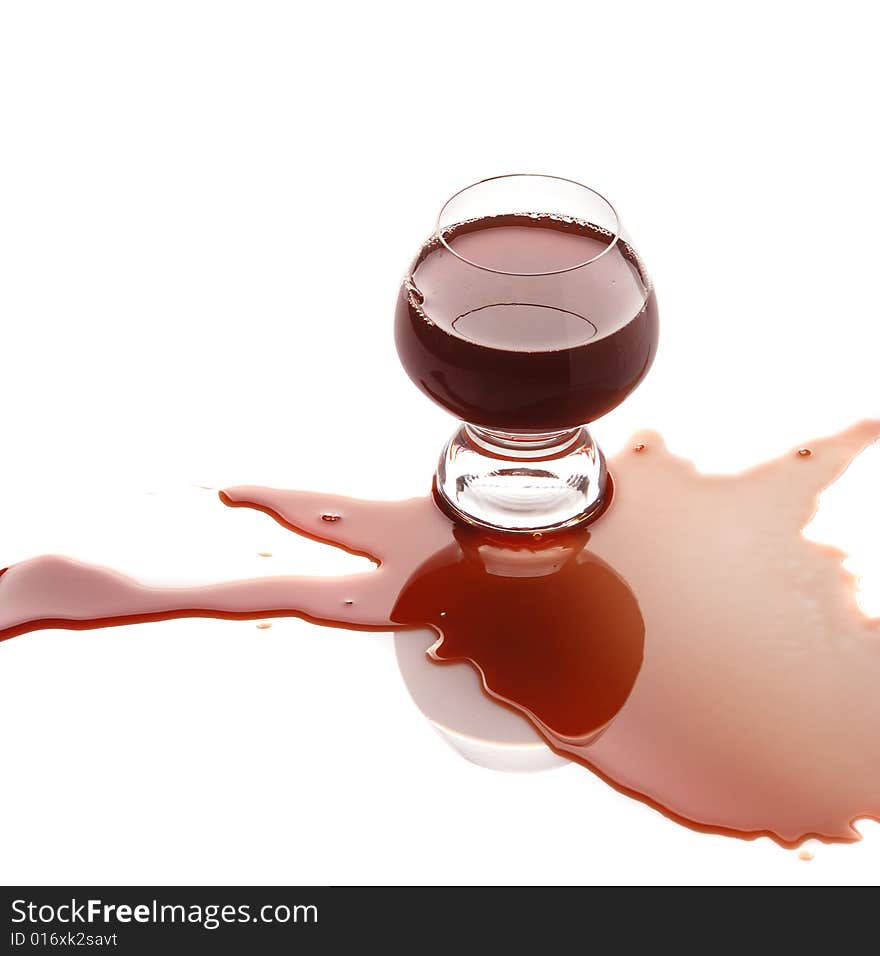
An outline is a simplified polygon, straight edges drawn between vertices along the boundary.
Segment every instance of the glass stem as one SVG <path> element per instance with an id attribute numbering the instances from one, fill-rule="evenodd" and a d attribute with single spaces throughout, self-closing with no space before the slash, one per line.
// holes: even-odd
<path id="1" fill-rule="evenodd" d="M 582 438 L 585 427 L 581 426 L 562 430 L 540 433 L 503 431 L 465 424 L 463 428 L 473 443 L 482 449 L 485 453 L 504 460 L 545 460 L 567 454 Z"/>
<path id="2" fill-rule="evenodd" d="M 539 433 L 504 431 L 463 423 L 447 444 L 439 461 L 436 477 L 436 490 L 452 511 L 466 522 L 483 527 L 516 532 L 550 531 L 587 522 L 601 511 L 604 504 L 607 481 L 604 457 L 585 426 Z"/>

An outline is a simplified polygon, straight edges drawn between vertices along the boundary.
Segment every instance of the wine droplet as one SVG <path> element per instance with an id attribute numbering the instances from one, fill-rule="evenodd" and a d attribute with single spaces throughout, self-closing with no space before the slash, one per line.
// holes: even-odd
<path id="1" fill-rule="evenodd" d="M 350 599 L 346 599 L 343 603 L 347 606 L 352 606 L 354 602 Z"/>
<path id="2" fill-rule="evenodd" d="M 811 457 L 812 453 L 811 449 L 805 447 L 799 449 L 797 453 L 799 457 Z"/>
<path id="3" fill-rule="evenodd" d="M 263 557 L 271 557 L 273 556 L 271 552 L 263 551 L 259 552 L 258 551 L 258 556 Z"/>
<path id="4" fill-rule="evenodd" d="M 646 443 L 638 443 L 634 446 L 633 450 L 638 453 L 643 452 L 646 448 Z"/>
<path id="5" fill-rule="evenodd" d="M 256 627 L 261 630 L 268 629 L 272 627 L 272 623 L 267 621 L 262 621 L 257 623 Z"/>
<path id="6" fill-rule="evenodd" d="M 814 859 L 814 853 L 807 849 L 801 849 L 798 854 L 798 858 L 803 861 L 810 861 Z"/>
<path id="7" fill-rule="evenodd" d="M 332 513 L 325 513 L 321 516 L 323 521 L 328 522 L 336 522 L 341 519 L 341 515 Z"/>

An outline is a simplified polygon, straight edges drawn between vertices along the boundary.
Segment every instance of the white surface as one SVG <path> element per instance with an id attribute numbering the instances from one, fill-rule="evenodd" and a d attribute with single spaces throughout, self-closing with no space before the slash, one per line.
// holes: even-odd
<path id="1" fill-rule="evenodd" d="M 566 766 L 569 761 L 549 748 L 533 726 L 512 710 L 498 705 L 483 692 L 482 681 L 475 668 L 463 662 L 447 663 L 440 666 L 430 660 L 428 652 L 438 639 L 437 633 L 429 628 L 394 633 L 394 650 L 401 676 L 415 704 L 446 741 L 464 757 L 479 766 L 498 771 L 535 772 Z"/>
<path id="2" fill-rule="evenodd" d="M 612 198 L 656 280 L 664 330 L 660 357 L 642 389 L 594 430 L 609 453 L 637 426 L 654 425 L 704 469 L 734 469 L 865 415 L 878 415 L 876 32 L 868 5 L 481 3 L 339 5 L 85 2 L 4 5 L 0 14 L 0 415 L 0 565 L 50 550 L 115 565 L 152 581 L 205 580 L 277 569 L 332 573 L 358 563 L 287 534 L 263 516 L 228 511 L 197 485 L 254 482 L 393 498 L 421 493 L 453 422 L 414 391 L 393 355 L 391 315 L 398 280 L 448 194 L 473 180 L 504 171 L 545 171 L 586 181 Z M 279 621 L 267 632 L 246 623 L 192 621 L 102 631 L 38 633 L 0 644 L 1 880 L 6 883 L 609 882 L 875 882 L 880 862 L 880 825 L 864 824 L 861 845 L 818 847 L 810 864 L 764 840 L 751 843 L 688 832 L 572 765 L 550 774 L 509 775 L 480 769 L 459 758 L 415 711 L 398 675 L 390 639 Z M 864 571 L 880 517 L 864 480 L 858 495 L 838 496 L 837 541 L 863 527 L 856 561 Z"/>

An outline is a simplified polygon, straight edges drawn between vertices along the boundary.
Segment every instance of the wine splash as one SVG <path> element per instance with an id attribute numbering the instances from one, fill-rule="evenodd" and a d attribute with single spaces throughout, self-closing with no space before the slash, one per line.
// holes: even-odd
<path id="1" fill-rule="evenodd" d="M 737 476 L 700 475 L 689 461 L 670 454 L 658 434 L 639 435 L 610 463 L 615 482 L 613 502 L 590 527 L 534 536 L 495 534 L 457 525 L 429 497 L 383 504 L 314 493 L 243 487 L 220 492 L 226 505 L 261 510 L 292 531 L 372 559 L 376 570 L 335 578 L 267 577 L 192 588 L 151 588 L 111 570 L 59 557 L 36 557 L 0 572 L 0 639 L 49 627 L 80 629 L 193 616 L 262 620 L 287 615 L 338 627 L 382 631 L 431 626 L 439 636 L 430 653 L 435 662 L 467 661 L 479 671 L 487 694 L 527 718 L 554 750 L 592 770 L 614 786 L 693 828 L 748 838 L 765 835 L 788 847 L 810 837 L 845 842 L 859 838 L 853 820 L 880 816 L 880 619 L 865 618 L 855 602 L 855 578 L 841 567 L 842 552 L 807 540 L 801 532 L 815 512 L 818 496 L 880 432 L 880 421 L 866 421 L 830 438 L 814 441 Z"/>

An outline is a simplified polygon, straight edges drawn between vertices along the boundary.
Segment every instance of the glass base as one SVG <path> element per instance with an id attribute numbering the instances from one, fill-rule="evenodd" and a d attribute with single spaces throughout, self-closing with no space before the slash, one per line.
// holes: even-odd
<path id="1" fill-rule="evenodd" d="M 440 459 L 436 477 L 436 492 L 456 516 L 473 525 L 512 532 L 540 532 L 569 527 L 588 520 L 603 508 L 607 477 L 604 457 L 585 427 L 541 434 L 514 433 L 491 430 L 464 423 L 448 442 Z"/>

